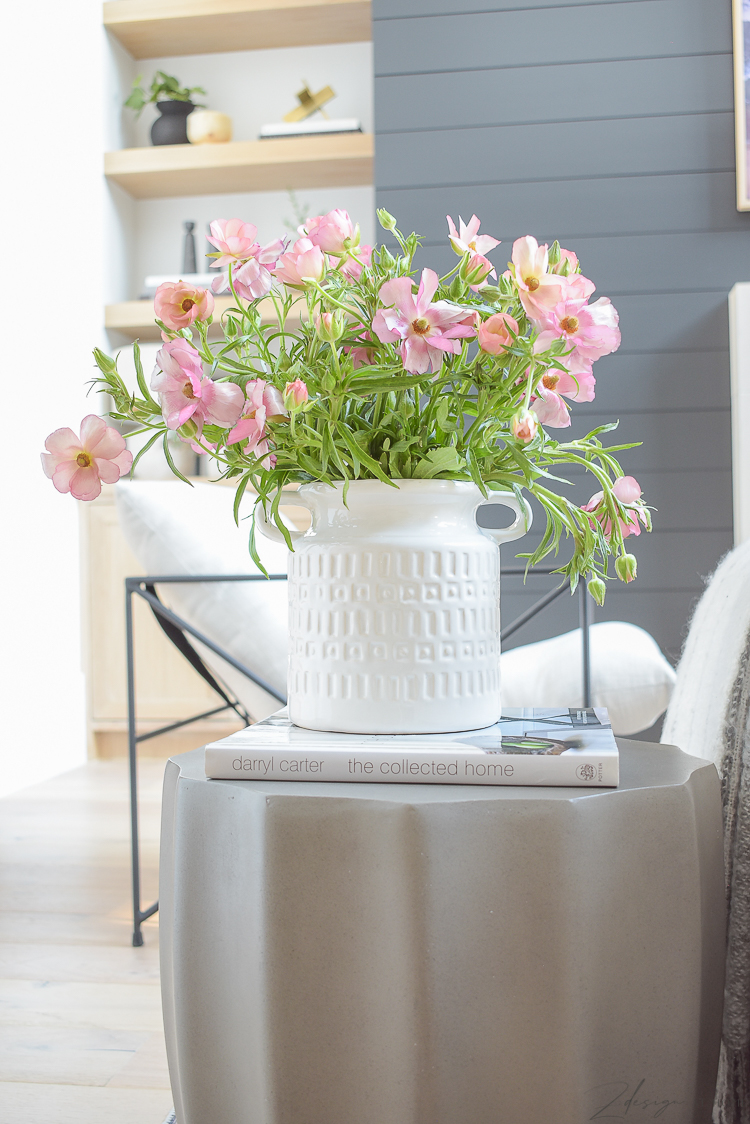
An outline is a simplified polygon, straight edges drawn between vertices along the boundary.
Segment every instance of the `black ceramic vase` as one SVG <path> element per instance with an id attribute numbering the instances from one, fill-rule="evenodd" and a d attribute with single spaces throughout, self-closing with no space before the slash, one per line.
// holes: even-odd
<path id="1" fill-rule="evenodd" d="M 154 122 L 151 128 L 151 136 L 152 144 L 156 146 L 160 145 L 189 144 L 187 133 L 187 118 L 194 108 L 194 104 L 190 101 L 164 100 L 156 103 L 156 107 L 160 114 Z"/>

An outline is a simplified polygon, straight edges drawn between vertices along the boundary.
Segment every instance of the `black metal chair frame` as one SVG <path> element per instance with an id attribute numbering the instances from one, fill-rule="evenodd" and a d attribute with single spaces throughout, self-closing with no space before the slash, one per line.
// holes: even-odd
<path id="1" fill-rule="evenodd" d="M 262 678 L 163 604 L 156 592 L 155 585 L 225 582 L 267 581 L 262 574 L 220 574 L 216 575 L 169 575 L 130 577 L 125 579 L 128 735 L 130 795 L 133 922 L 132 946 L 143 946 L 142 923 L 158 912 L 158 900 L 143 910 L 141 902 L 138 808 L 137 747 L 139 743 L 231 709 L 248 726 L 254 719 L 221 679 L 210 670 L 187 638 L 191 636 L 284 705 L 287 699 Z M 220 706 L 141 734 L 137 733 L 133 606 L 132 595 L 137 595 L 148 603 L 161 629 L 194 669 L 223 701 Z M 591 706 L 590 630 L 592 614 L 591 600 L 587 595 L 587 583 L 583 578 L 579 585 L 579 618 L 582 635 L 583 706 Z M 506 640 L 568 589 L 568 581 L 564 581 L 533 604 L 501 631 L 501 641 Z M 501 576 L 522 576 L 527 573 L 524 567 L 501 568 Z M 529 572 L 529 576 L 548 575 L 554 572 L 550 567 Z M 270 574 L 270 581 L 287 580 L 287 574 Z"/>

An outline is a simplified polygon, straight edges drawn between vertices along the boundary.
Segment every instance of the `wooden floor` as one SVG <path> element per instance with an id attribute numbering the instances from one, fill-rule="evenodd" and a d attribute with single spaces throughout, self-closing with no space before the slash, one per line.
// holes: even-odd
<path id="1" fill-rule="evenodd" d="M 82 768 L 0 800 L 0 1124 L 162 1124 L 172 1107 L 164 1048 L 159 989 L 158 925 L 155 919 L 145 925 L 145 946 L 132 948 L 129 912 L 129 826 L 125 761 L 93 761 Z M 158 815 L 163 761 L 145 759 L 140 772 L 145 902 L 150 903 L 157 894 Z"/>

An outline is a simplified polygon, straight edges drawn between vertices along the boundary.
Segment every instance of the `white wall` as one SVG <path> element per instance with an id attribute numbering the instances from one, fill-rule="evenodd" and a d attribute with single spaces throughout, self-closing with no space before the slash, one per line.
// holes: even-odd
<path id="1" fill-rule="evenodd" d="M 61 426 L 77 427 L 85 413 L 96 409 L 96 399 L 85 400 L 84 381 L 92 375 L 91 348 L 101 339 L 103 198 L 101 168 L 103 142 L 101 97 L 103 56 L 100 0 L 84 0 L 62 5 L 56 0 L 37 0 L 32 4 L 7 5 L 3 12 L 4 78 L 8 89 L 17 91 L 19 111 L 4 114 L 5 167 L 0 182 L 0 213 L 6 216 L 2 242 L 7 252 L 0 269 L 0 302 L 7 324 L 2 352 L 2 378 L 7 404 L 0 447 L 3 543 L 0 553 L 2 591 L 0 695 L 0 793 L 6 793 L 80 764 L 86 757 L 84 690 L 81 655 L 79 527 L 76 500 L 57 493 L 41 471 L 40 454 L 46 434 Z"/>
<path id="2" fill-rule="evenodd" d="M 316 87 L 331 83 L 341 96 L 330 107 L 333 115 L 361 117 L 365 128 L 372 129 L 371 45 L 361 44 L 136 62 L 101 30 L 101 0 L 81 0 L 62 6 L 58 0 L 38 0 L 33 4 L 7 6 L 2 24 L 6 43 L 4 79 L 8 90 L 22 91 L 22 110 L 4 115 L 5 168 L 0 181 L 0 213 L 6 215 L 5 256 L 0 265 L 0 300 L 10 326 L 0 360 L 8 410 L 0 450 L 3 529 L 0 694 L 0 796 L 82 763 L 86 758 L 85 699 L 81 646 L 79 516 L 77 501 L 57 493 L 43 474 L 39 460 L 45 436 L 60 426 L 78 427 L 84 414 L 101 409 L 96 397 L 85 398 L 85 382 L 93 375 L 92 346 L 105 346 L 102 305 L 138 295 L 144 274 L 180 270 L 181 220 L 239 216 L 256 223 L 263 239 L 275 237 L 290 208 L 285 193 L 135 202 L 118 188 L 109 188 L 102 177 L 102 151 L 147 141 L 151 110 L 136 124 L 121 103 L 139 69 L 148 82 L 157 66 L 210 90 L 209 104 L 233 115 L 237 140 L 256 136 L 260 124 L 280 118 L 292 105 L 301 78 Z M 373 234 L 373 196 L 370 188 L 298 193 L 313 213 L 344 205 L 359 219 L 367 241 Z M 29 59 L 36 75 L 44 81 L 29 81 Z"/>

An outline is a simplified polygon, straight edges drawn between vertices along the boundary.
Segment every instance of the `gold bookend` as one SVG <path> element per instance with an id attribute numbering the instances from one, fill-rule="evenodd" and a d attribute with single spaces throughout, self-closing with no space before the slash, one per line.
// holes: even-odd
<path id="1" fill-rule="evenodd" d="M 303 120 L 320 110 L 326 116 L 322 107 L 335 97 L 335 91 L 328 85 L 313 95 L 306 83 L 302 90 L 296 95 L 300 104 L 284 116 L 283 120 L 290 123 Z"/>

